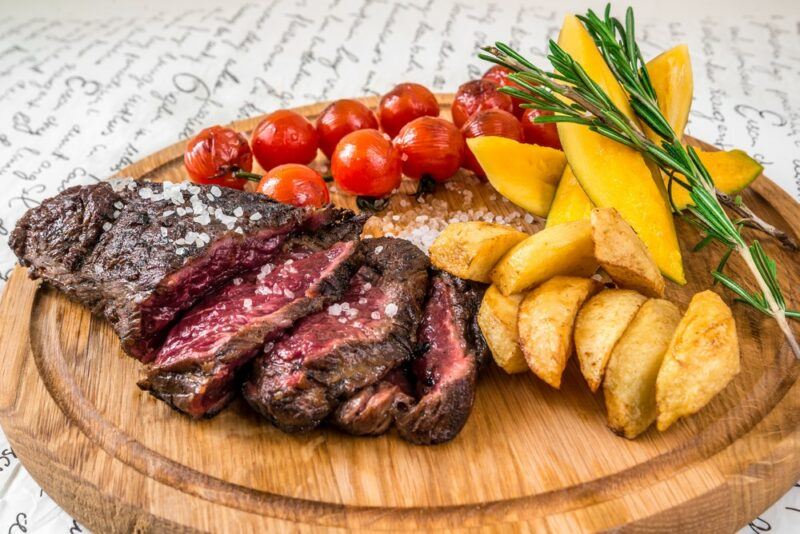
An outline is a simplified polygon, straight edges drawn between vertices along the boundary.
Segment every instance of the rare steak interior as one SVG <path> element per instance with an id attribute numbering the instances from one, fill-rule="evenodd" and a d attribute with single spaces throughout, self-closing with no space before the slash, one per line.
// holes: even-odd
<path id="1" fill-rule="evenodd" d="M 25 213 L 10 237 L 11 246 L 31 275 L 60 290 L 111 322 L 127 353 L 148 364 L 138 385 L 175 409 L 194 418 L 215 415 L 241 390 L 248 404 L 283 431 L 305 431 L 326 423 L 354 435 L 378 435 L 395 426 L 400 436 L 415 443 L 433 444 L 452 439 L 462 428 L 472 408 L 478 369 L 485 358 L 486 346 L 474 321 L 482 289 L 439 271 L 431 275 L 428 257 L 409 241 L 393 238 L 358 239 L 366 218 L 333 206 L 311 209 L 279 204 L 260 195 L 214 186 L 115 180 L 69 189 Z"/>
<path id="2" fill-rule="evenodd" d="M 376 382 L 393 369 L 408 361 L 412 356 L 428 279 L 428 259 L 420 250 L 409 242 L 392 238 L 363 240 L 365 263 L 356 273 L 347 292 L 339 302 L 299 322 L 296 327 L 273 346 L 269 346 L 254 363 L 252 375 L 244 387 L 245 398 L 254 408 L 280 428 L 289 431 L 307 430 L 320 424 L 343 400 L 362 388 Z"/>

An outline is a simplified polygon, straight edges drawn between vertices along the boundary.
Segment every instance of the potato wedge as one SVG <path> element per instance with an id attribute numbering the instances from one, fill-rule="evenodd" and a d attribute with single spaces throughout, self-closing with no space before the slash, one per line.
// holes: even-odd
<path id="1" fill-rule="evenodd" d="M 597 270 L 597 263 L 593 255 L 592 231 L 590 221 L 580 220 L 547 228 L 529 237 L 516 245 L 501 259 L 492 272 L 492 281 L 505 296 L 520 292 L 558 275 L 589 276 Z"/>
<path id="2" fill-rule="evenodd" d="M 580 310 L 576 318 L 574 336 L 575 347 L 581 371 L 592 392 L 596 392 L 602 381 L 606 366 L 613 349 L 636 314 L 647 298 L 635 291 L 622 289 L 605 289 L 590 299 Z"/>
<path id="3" fill-rule="evenodd" d="M 583 303 L 600 288 L 600 284 L 593 279 L 576 277 L 556 276 L 541 285 L 525 296 L 520 305 L 518 321 L 518 327 L 522 352 L 529 367 L 536 375 L 554 388 L 559 388 L 562 374 L 572 350 L 573 329 L 576 316 Z"/>
<path id="4" fill-rule="evenodd" d="M 497 365 L 510 374 L 523 372 L 528 370 L 528 366 L 520 348 L 517 322 L 519 306 L 525 294 L 505 296 L 492 284 L 485 292 L 477 317 L 478 324 Z"/>
<path id="5" fill-rule="evenodd" d="M 656 381 L 656 399 L 658 410 L 657 429 L 664 431 L 679 418 L 696 413 L 721 391 L 740 370 L 740 355 L 736 327 L 730 308 L 716 293 L 707 290 L 694 295 L 685 314 L 679 324 L 667 351 Z"/>
<path id="6" fill-rule="evenodd" d="M 650 299 L 642 305 L 614 348 L 608 362 L 603 385 L 609 427 L 615 432 L 631 440 L 647 429 L 656 418 L 656 381 L 662 361 L 680 319 L 680 313 L 677 307 L 670 302 L 662 299 Z"/>
<path id="7" fill-rule="evenodd" d="M 665 288 L 665 281 L 652 256 L 645 245 L 635 232 L 614 208 L 594 208 L 591 213 L 591 222 L 594 245 L 594 255 L 602 269 L 606 271 L 619 287 L 634 290 L 651 297 L 663 297 Z"/>
<path id="8" fill-rule="evenodd" d="M 495 265 L 506 253 L 509 249 L 529 236 L 526 234 L 508 226 L 478 221 L 449 224 L 430 247 L 430 259 L 434 266 L 458 277 L 485 283 L 491 282 L 491 271 Z"/>

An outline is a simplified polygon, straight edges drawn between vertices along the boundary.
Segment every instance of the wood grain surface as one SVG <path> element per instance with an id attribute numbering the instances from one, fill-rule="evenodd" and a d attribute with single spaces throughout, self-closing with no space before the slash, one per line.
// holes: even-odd
<path id="1" fill-rule="evenodd" d="M 731 532 L 758 515 L 800 478 L 800 371 L 775 323 L 739 304 L 732 304 L 742 348 L 742 373 L 700 413 L 661 433 L 652 428 L 634 442 L 618 437 L 606 428 L 602 396 L 591 394 L 572 360 L 559 392 L 528 374 L 509 376 L 493 366 L 481 376 L 474 411 L 462 433 L 450 443 L 432 447 L 410 445 L 392 433 L 376 438 L 356 438 L 325 427 L 303 435 L 284 435 L 238 401 L 214 419 L 195 422 L 174 412 L 135 387 L 142 366 L 124 355 L 109 325 L 51 289 L 39 287 L 18 267 L 7 285 L 0 307 L 1 347 L 0 422 L 21 461 L 45 491 L 77 519 L 96 531 L 304 531 L 324 529 L 384 530 L 595 531 L 608 529 Z M 668 296 L 684 310 L 694 292 L 707 288 L 721 250 L 711 247 L 698 254 L 690 251 L 699 238 L 690 225 L 677 221 L 689 282 L 684 288 L 668 283 Z M 768 221 L 784 229 L 800 229 L 800 206 L 763 175 L 743 196 Z M 130 166 L 120 175 L 161 180 L 183 180 L 182 142 Z M 792 307 L 800 305 L 800 254 L 787 252 L 765 240 L 767 251 L 778 258 L 780 277 Z M 461 176 L 456 179 L 474 191 L 476 207 L 484 205 L 499 215 L 514 212 L 514 206 L 494 199 L 492 188 Z M 463 196 L 443 189 L 434 194 L 459 210 Z M 749 280 L 743 265 L 734 257 L 728 268 L 742 279 Z M 321 103 L 298 110 L 312 119 L 324 108 Z M 248 132 L 259 120 L 254 118 L 233 125 Z M 335 202 L 352 207 L 352 198 L 334 194 Z M 403 195 L 397 195 L 390 208 L 400 213 Z M 448 113 L 450 97 L 442 96 L 444 115 Z"/>

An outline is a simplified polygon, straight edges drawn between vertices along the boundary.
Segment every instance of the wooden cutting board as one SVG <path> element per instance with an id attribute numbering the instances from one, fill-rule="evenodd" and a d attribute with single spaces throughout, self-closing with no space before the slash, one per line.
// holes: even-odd
<path id="1" fill-rule="evenodd" d="M 194 422 L 138 390 L 135 384 L 142 366 L 124 355 L 109 325 L 53 290 L 41 288 L 19 267 L 10 278 L 0 308 L 1 357 L 0 422 L 21 461 L 47 493 L 80 521 L 99 531 L 266 531 L 334 529 L 380 530 L 447 529 L 523 530 L 565 532 L 623 527 L 632 531 L 655 529 L 727 532 L 743 526 L 783 494 L 800 476 L 800 371 L 774 322 L 738 304 L 733 304 L 743 357 L 741 374 L 701 412 L 661 434 L 653 428 L 633 442 L 617 436 L 605 427 L 603 396 L 591 394 L 571 361 L 560 392 L 552 389 L 529 373 L 509 377 L 492 365 L 481 377 L 473 413 L 462 433 L 450 443 L 432 447 L 410 445 L 391 433 L 377 438 L 350 437 L 327 427 L 304 435 L 286 435 L 265 422 L 238 401 L 214 419 Z M 692 294 L 709 286 L 709 273 L 722 253 L 715 248 L 692 254 L 698 235 L 689 225 L 678 221 L 689 284 L 684 287 L 668 284 L 668 296 L 685 309 Z M 784 229 L 800 229 L 800 206 L 763 175 L 743 197 L 766 220 Z M 128 167 L 121 175 L 159 180 L 183 180 L 182 142 Z M 800 254 L 786 252 L 767 239 L 764 246 L 778 259 L 781 281 L 792 307 L 800 305 Z M 456 182 L 474 191 L 474 205 L 505 216 L 516 209 L 496 197 L 490 188 L 460 175 Z M 461 194 L 443 188 L 434 196 L 447 200 L 452 209 L 464 208 Z M 390 209 L 397 213 L 416 207 L 413 196 L 397 195 Z M 750 280 L 741 263 L 733 258 L 728 268 L 743 280 Z M 299 109 L 312 120 L 323 108 L 322 104 Z M 242 132 L 253 129 L 258 117 L 234 124 Z M 352 198 L 334 195 L 337 202 L 352 206 Z M 443 96 L 444 115 L 452 98 Z"/>

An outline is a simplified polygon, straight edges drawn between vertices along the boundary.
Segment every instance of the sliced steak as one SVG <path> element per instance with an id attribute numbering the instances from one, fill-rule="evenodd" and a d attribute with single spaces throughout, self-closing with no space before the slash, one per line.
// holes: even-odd
<path id="1" fill-rule="evenodd" d="M 236 275 L 263 265 L 278 251 L 288 235 L 301 229 L 312 229 L 353 214 L 333 208 L 311 211 L 274 202 L 260 195 L 230 189 L 189 184 L 165 184 L 128 180 L 113 180 L 93 185 L 73 187 L 31 209 L 20 219 L 8 242 L 22 264 L 28 267 L 32 277 L 42 279 L 109 320 L 122 341 L 125 351 L 143 361 L 151 361 L 166 329 L 180 313 Z"/>
<path id="2" fill-rule="evenodd" d="M 347 222 L 314 234 L 290 238 L 270 263 L 233 280 L 231 284 L 208 296 L 183 316 L 170 331 L 154 362 L 148 369 L 138 386 L 192 417 L 210 416 L 218 412 L 240 389 L 237 372 L 268 343 L 302 317 L 321 310 L 325 304 L 337 300 L 348 287 L 351 277 L 362 261 L 358 237 L 362 224 Z"/>
<path id="3" fill-rule="evenodd" d="M 411 357 L 427 285 L 428 259 L 417 247 L 404 240 L 389 238 L 363 240 L 365 263 L 357 272 L 343 298 L 323 311 L 303 319 L 288 333 L 254 361 L 251 378 L 244 385 L 244 396 L 251 406 L 284 431 L 298 431 L 315 427 L 335 409 L 341 400 L 351 397 L 358 390 L 376 382 Z"/>
<path id="4" fill-rule="evenodd" d="M 399 405 L 396 417 L 396 425 L 402 437 L 416 444 L 433 444 L 447 441 L 455 437 L 465 424 L 473 406 L 478 368 L 488 356 L 488 349 L 475 320 L 483 291 L 475 285 L 440 271 L 433 276 L 422 322 L 419 332 L 420 353 L 410 365 L 417 384 L 418 403 L 411 405 Z"/>
<path id="5" fill-rule="evenodd" d="M 355 435 L 379 435 L 385 433 L 394 421 L 397 411 L 414 404 L 413 389 L 405 370 L 403 367 L 395 369 L 380 381 L 361 389 L 352 397 L 343 402 L 329 418 L 331 423 L 347 433 Z"/>

